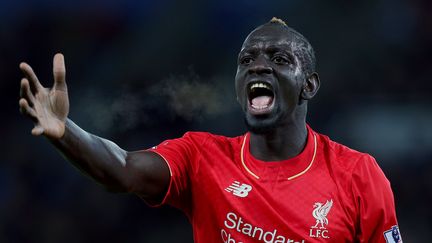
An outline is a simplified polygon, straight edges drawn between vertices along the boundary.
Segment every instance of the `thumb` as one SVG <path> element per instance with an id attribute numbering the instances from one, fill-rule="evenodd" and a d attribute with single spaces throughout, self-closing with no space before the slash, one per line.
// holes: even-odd
<path id="1" fill-rule="evenodd" d="M 56 90 L 67 91 L 66 81 L 65 80 L 66 72 L 64 60 L 64 56 L 60 53 L 58 53 L 54 56 L 53 63 L 53 67 L 54 85 L 54 89 Z"/>
<path id="2" fill-rule="evenodd" d="M 36 125 L 32 130 L 32 132 L 31 130 L 32 135 L 37 136 L 41 135 L 44 131 L 44 130 L 40 125 Z"/>

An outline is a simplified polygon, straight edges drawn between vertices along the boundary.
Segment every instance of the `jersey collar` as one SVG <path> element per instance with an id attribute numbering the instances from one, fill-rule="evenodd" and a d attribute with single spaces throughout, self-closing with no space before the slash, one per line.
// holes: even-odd
<path id="1" fill-rule="evenodd" d="M 306 146 L 301 153 L 294 157 L 286 160 L 278 161 L 264 161 L 256 159 L 250 152 L 250 134 L 246 133 L 242 141 L 241 154 L 241 162 L 244 169 L 249 175 L 259 180 L 269 177 L 273 177 L 272 179 L 282 178 L 285 180 L 292 180 L 301 176 L 308 172 L 311 168 L 315 161 L 318 146 L 316 133 L 308 126 L 307 127 L 308 133 Z M 276 172 L 277 178 L 274 178 Z"/>

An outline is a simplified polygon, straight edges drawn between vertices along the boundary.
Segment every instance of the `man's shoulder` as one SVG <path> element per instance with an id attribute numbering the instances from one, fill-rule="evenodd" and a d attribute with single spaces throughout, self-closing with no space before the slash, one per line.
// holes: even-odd
<path id="1" fill-rule="evenodd" d="M 185 133 L 183 137 L 201 145 L 208 144 L 220 144 L 224 145 L 229 144 L 240 144 L 244 137 L 244 135 L 237 136 L 233 137 L 222 135 L 215 134 L 210 132 L 196 131 L 189 131 Z"/>
<path id="2" fill-rule="evenodd" d="M 318 133 L 319 138 L 320 136 L 321 143 L 323 146 L 323 151 L 326 157 L 330 159 L 332 163 L 334 163 L 348 170 L 352 170 L 353 169 L 360 164 L 365 164 L 376 163 L 374 158 L 370 154 L 363 152 L 359 151 L 348 146 L 335 141 L 331 139 L 326 135 L 320 134 Z"/>
<path id="3" fill-rule="evenodd" d="M 346 145 L 336 141 L 332 140 L 329 136 L 322 134 L 318 133 L 318 135 L 326 147 L 333 153 L 342 156 L 368 156 L 368 154 L 363 152 L 361 152 Z"/>

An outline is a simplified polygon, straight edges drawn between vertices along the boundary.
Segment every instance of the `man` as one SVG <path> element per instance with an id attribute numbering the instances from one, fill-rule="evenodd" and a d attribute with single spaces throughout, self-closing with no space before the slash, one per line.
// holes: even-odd
<path id="1" fill-rule="evenodd" d="M 315 70 L 315 59 L 312 47 L 306 39 L 279 19 L 274 19 L 251 32 L 244 42 L 238 57 L 238 65 L 235 83 L 237 98 L 245 114 L 245 119 L 249 132 L 241 136 L 233 138 L 198 132 L 188 132 L 181 138 L 166 141 L 146 151 L 127 152 L 112 142 L 84 131 L 67 118 L 69 108 L 63 55 L 55 54 L 53 66 L 54 85 L 51 89 L 43 88 L 29 65 L 21 62 L 20 67 L 26 77 L 21 80 L 21 98 L 19 102 L 22 112 L 36 122 L 31 134 L 45 136 L 78 168 L 98 181 L 109 190 L 134 193 L 152 205 L 170 204 L 182 210 L 192 223 L 195 242 L 272 242 L 276 243 L 301 242 L 401 242 L 395 211 L 393 195 L 388 180 L 370 155 L 358 152 L 336 143 L 312 130 L 306 123 L 307 104 L 316 94 L 321 83 Z"/>

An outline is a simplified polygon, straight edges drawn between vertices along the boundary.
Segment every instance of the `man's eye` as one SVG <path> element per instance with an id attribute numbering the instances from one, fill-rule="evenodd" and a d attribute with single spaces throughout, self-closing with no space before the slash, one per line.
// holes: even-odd
<path id="1" fill-rule="evenodd" d="M 288 59 L 280 56 L 277 56 L 273 58 L 273 62 L 275 62 L 277 64 L 286 64 L 288 63 Z"/>
<path id="2" fill-rule="evenodd" d="M 249 64 L 253 62 L 253 59 L 250 57 L 246 57 L 242 58 L 240 62 L 241 64 L 245 64 L 245 65 Z"/>

